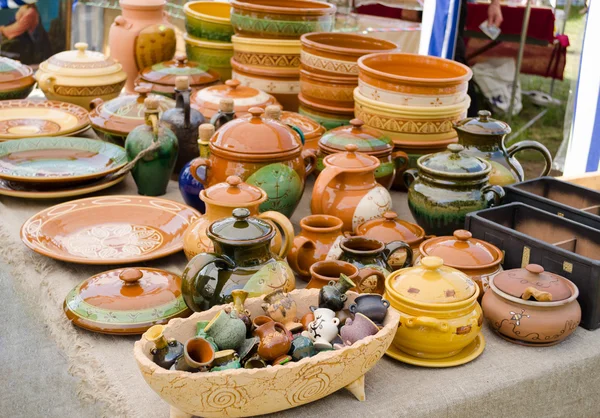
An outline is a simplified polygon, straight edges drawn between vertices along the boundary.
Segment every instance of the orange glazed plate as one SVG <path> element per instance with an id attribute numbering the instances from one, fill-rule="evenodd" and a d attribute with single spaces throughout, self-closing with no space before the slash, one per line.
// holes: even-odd
<path id="1" fill-rule="evenodd" d="M 188 226 L 201 216 L 194 208 L 172 201 L 153 197 L 137 196 L 104 196 L 82 199 L 63 203 L 43 210 L 26 221 L 21 229 L 21 238 L 26 245 L 36 252 L 58 260 L 84 264 L 124 264 L 157 259 L 183 250 L 183 235 Z"/>

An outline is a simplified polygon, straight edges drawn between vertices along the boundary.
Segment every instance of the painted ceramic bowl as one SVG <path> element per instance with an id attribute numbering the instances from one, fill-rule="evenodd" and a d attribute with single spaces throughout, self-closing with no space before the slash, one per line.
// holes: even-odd
<path id="1" fill-rule="evenodd" d="M 328 3 L 308 0 L 293 0 L 283 3 L 278 0 L 248 0 L 244 1 L 232 0 L 231 22 L 237 35 L 258 38 L 297 39 L 304 33 L 315 32 L 330 32 L 334 28 L 336 7 Z"/>
<path id="2" fill-rule="evenodd" d="M 195 38 L 186 33 L 184 37 L 186 52 L 188 59 L 218 73 L 221 80 L 227 80 L 231 78 L 231 66 L 230 61 L 233 55 L 233 44 L 228 42 L 223 42 L 207 41 Z"/>
<path id="3" fill-rule="evenodd" d="M 230 20 L 231 7 L 228 3 L 209 1 L 193 1 L 185 4 L 183 8 L 185 19 L 185 23 L 186 31 L 188 35 L 201 40 L 224 42 L 231 42 L 231 37 L 234 32 Z"/>
<path id="4" fill-rule="evenodd" d="M 262 69 L 268 69 L 272 71 L 284 71 L 296 70 L 291 72 L 295 74 L 300 66 L 300 41 L 293 39 L 249 38 L 235 35 L 231 38 L 234 46 L 234 58 L 236 62 L 240 64 Z"/>
<path id="5" fill-rule="evenodd" d="M 300 70 L 300 91 L 305 98 L 323 106 L 328 106 L 346 108 L 352 108 L 354 104 L 353 92 L 356 87 L 356 80 L 348 77 L 317 74 L 312 73 L 304 69 Z"/>
<path id="6" fill-rule="evenodd" d="M 359 73 L 357 61 L 361 56 L 377 52 L 394 50 L 399 47 L 394 43 L 368 36 L 345 33 L 330 33 L 322 32 L 302 35 L 300 39 L 302 44 L 301 61 L 304 68 L 315 74 L 321 74 L 354 77 L 355 83 Z"/>
<path id="7" fill-rule="evenodd" d="M 31 67 L 24 65 L 17 61 L 4 57 L 0 57 L 0 100 L 21 99 L 25 99 L 31 92 L 36 81 L 35 81 Z"/>
<path id="8" fill-rule="evenodd" d="M 377 53 L 364 56 L 358 60 L 359 72 L 359 85 L 360 91 L 364 96 L 380 102 L 404 106 L 433 107 L 453 105 L 463 102 L 465 98 L 469 81 L 472 76 L 472 71 L 466 66 L 455 61 L 436 57 L 395 52 L 393 53 Z"/>
<path id="9" fill-rule="evenodd" d="M 389 310 L 382 327 L 377 334 L 366 337 L 349 346 L 336 350 L 326 351 L 300 361 L 258 369 L 238 369 L 209 373 L 191 373 L 162 369 L 151 360 L 153 343 L 143 338 L 134 345 L 134 356 L 146 382 L 171 408 L 171 416 L 186 417 L 196 416 L 211 417 L 245 417 L 273 413 L 315 401 L 345 387 L 360 400 L 365 400 L 364 387 L 364 374 L 376 364 L 390 345 L 398 323 L 398 315 L 394 310 Z M 189 319 L 172 319 L 164 330 L 166 336 L 183 342 L 195 335 L 197 322 L 212 319 L 223 306 L 216 306 L 207 311 L 193 314 Z M 310 307 L 318 299 L 319 289 L 297 290 L 290 293 L 296 304 L 299 317 L 310 312 Z M 250 298 L 243 304 L 253 317 L 263 315 L 262 298 Z M 347 303 L 352 303 L 358 294 L 349 291 Z"/>
<path id="10" fill-rule="evenodd" d="M 304 136 L 304 149 L 318 149 L 318 141 L 327 130 L 320 124 L 311 118 L 294 112 L 283 111 L 280 120 L 284 123 L 299 128 L 302 132 Z"/>
<path id="11" fill-rule="evenodd" d="M 341 126 L 348 125 L 350 120 L 354 118 L 354 112 L 353 108 L 344 108 L 320 105 L 311 100 L 300 93 L 298 96 L 299 106 L 299 113 L 309 117 L 322 125 L 328 130 Z"/>

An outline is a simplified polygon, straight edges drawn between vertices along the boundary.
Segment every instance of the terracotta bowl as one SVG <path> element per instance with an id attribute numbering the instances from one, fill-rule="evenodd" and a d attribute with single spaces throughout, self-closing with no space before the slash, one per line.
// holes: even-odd
<path id="1" fill-rule="evenodd" d="M 146 382 L 162 399 L 171 405 L 171 416 L 184 418 L 193 416 L 212 417 L 244 417 L 277 412 L 318 400 L 344 387 L 351 391 L 358 399 L 364 400 L 364 374 L 376 364 L 391 344 L 398 325 L 399 313 L 390 309 L 380 331 L 340 350 L 327 351 L 301 361 L 260 369 L 238 369 L 209 373 L 193 373 L 166 370 L 152 363 L 150 351 L 153 344 L 143 338 L 134 344 L 134 356 Z M 197 321 L 210 320 L 223 306 L 216 306 L 208 311 L 197 313 L 186 319 L 172 319 L 165 328 L 165 337 L 185 341 L 195 334 Z M 319 289 L 306 290 L 296 290 L 290 293 L 297 305 L 299 318 L 310 311 L 309 307 L 317 302 Z M 261 307 L 262 298 L 251 298 L 244 303 L 254 318 L 264 313 Z M 358 294 L 348 291 L 348 307 Z"/>
<path id="2" fill-rule="evenodd" d="M 472 76 L 472 71 L 466 66 L 457 62 L 441 58 L 396 52 L 394 53 L 379 53 L 363 56 L 358 60 L 359 74 L 359 85 L 360 91 L 364 96 L 376 101 L 403 106 L 435 107 L 452 105 L 462 103 L 465 98 L 469 81 Z"/>
<path id="3" fill-rule="evenodd" d="M 233 54 L 233 43 L 208 41 L 195 38 L 186 33 L 184 38 L 186 49 L 186 54 L 189 60 L 196 62 L 204 66 L 217 72 L 222 80 L 226 80 L 231 79 L 231 66 L 230 61 Z"/>
<path id="4" fill-rule="evenodd" d="M 184 4 L 185 25 L 187 34 L 195 38 L 212 41 L 229 42 L 234 32 L 230 20 L 231 7 L 228 3 L 209 1 L 195 1 Z"/>
<path id="5" fill-rule="evenodd" d="M 351 108 L 354 106 L 354 101 L 353 92 L 357 85 L 356 80 L 348 77 L 342 77 L 320 74 L 315 74 L 303 68 L 300 72 L 300 90 L 304 97 L 318 104 L 329 106 Z"/>
<path id="6" fill-rule="evenodd" d="M 329 130 L 341 126 L 348 125 L 350 120 L 354 118 L 354 108 L 340 108 L 320 105 L 305 97 L 301 93 L 298 95 L 299 107 L 298 112 L 302 115 L 309 117 L 323 126 L 327 130 Z"/>
<path id="7" fill-rule="evenodd" d="M 233 35 L 232 42 L 234 46 L 234 58 L 237 63 L 263 69 L 271 69 L 272 71 L 293 69 L 297 71 L 300 66 L 300 42 L 296 40 L 250 38 Z"/>
<path id="8" fill-rule="evenodd" d="M 305 0 L 293 0 L 285 2 L 278 0 L 248 0 L 242 1 L 232 0 L 231 22 L 236 34 L 254 38 L 298 39 L 301 34 L 312 32 L 329 32 L 334 28 L 336 7 L 325 2 Z"/>
<path id="9" fill-rule="evenodd" d="M 303 34 L 300 39 L 302 45 L 301 60 L 304 67 L 313 73 L 340 76 L 344 75 L 356 78 L 359 73 L 357 61 L 361 56 L 373 53 L 398 49 L 397 45 L 391 42 L 367 36 L 344 33 L 321 33 Z"/>

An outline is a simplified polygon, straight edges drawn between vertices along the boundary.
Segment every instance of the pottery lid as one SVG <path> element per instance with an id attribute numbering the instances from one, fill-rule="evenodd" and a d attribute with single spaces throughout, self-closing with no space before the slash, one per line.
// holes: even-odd
<path id="1" fill-rule="evenodd" d="M 235 112 L 247 112 L 250 108 L 255 106 L 262 107 L 277 103 L 277 101 L 270 95 L 260 90 L 246 86 L 242 86 L 240 80 L 227 80 L 225 84 L 212 86 L 205 88 L 194 93 L 192 100 L 197 106 L 210 108 L 218 110 L 221 99 L 228 98 L 233 99 Z"/>
<path id="2" fill-rule="evenodd" d="M 505 122 L 491 118 L 491 112 L 484 110 L 478 111 L 477 117 L 467 118 L 460 121 L 454 125 L 454 129 L 460 132 L 467 132 L 476 135 L 508 135 L 511 131 L 510 126 Z"/>
<path id="3" fill-rule="evenodd" d="M 572 294 L 572 290 L 569 285 L 569 281 L 561 276 L 550 272 L 546 272 L 541 265 L 533 264 L 529 264 L 525 268 L 513 269 L 504 271 L 495 276 L 493 280 L 494 284 L 499 290 L 517 298 L 530 299 L 544 302 L 558 301 L 568 299 Z M 541 293 L 526 293 L 527 288 L 536 288 Z"/>
<path id="4" fill-rule="evenodd" d="M 186 54 L 178 53 L 173 60 L 167 61 L 153 65 L 144 69 L 140 73 L 141 79 L 146 82 L 176 87 L 176 78 L 182 76 L 189 76 L 189 86 L 197 88 L 214 83 L 220 80 L 218 73 L 199 64 L 188 60 Z"/>
<path id="5" fill-rule="evenodd" d="M 228 176 L 225 182 L 216 184 L 208 188 L 204 191 L 203 195 L 219 204 L 235 205 L 236 204 L 245 205 L 260 201 L 266 194 L 259 188 L 243 182 L 241 178 L 237 176 Z"/>
<path id="6" fill-rule="evenodd" d="M 89 44 L 82 42 L 75 43 L 75 49 L 59 52 L 40 64 L 40 68 L 47 72 L 62 75 L 73 75 L 89 77 L 108 75 L 117 73 L 122 70 L 122 66 L 112 58 L 106 56 L 100 52 L 92 51 L 87 50 Z"/>
<path id="7" fill-rule="evenodd" d="M 415 243 L 424 238 L 425 232 L 421 227 L 415 224 L 399 219 L 395 212 L 389 211 L 384 214 L 382 218 L 378 218 L 367 221 L 358 226 L 356 230 L 357 235 L 377 239 L 385 243 L 387 243 L 398 240 L 405 242 L 409 244 Z"/>
<path id="8" fill-rule="evenodd" d="M 189 311 L 182 297 L 181 288 L 181 277 L 160 269 L 141 267 L 139 268 L 123 268 L 104 272 L 86 279 L 70 291 L 65 300 L 64 306 L 67 317 L 77 325 L 98 332 L 130 334 L 143 333 L 151 326 L 157 324 L 167 323 L 169 319 L 186 315 Z"/>
<path id="9" fill-rule="evenodd" d="M 18 61 L 13 60 L 9 58 L 4 57 L 0 57 L 0 83 L 10 82 L 24 78 L 32 75 L 32 69 L 28 66 L 22 64 Z"/>
<path id="10" fill-rule="evenodd" d="M 423 156 L 418 159 L 418 163 L 419 168 L 436 175 L 445 175 L 443 174 L 470 176 L 478 176 L 487 174 L 491 171 L 491 167 L 490 163 L 480 158 L 463 153 L 464 147 L 459 144 L 449 144 L 446 151 L 440 152 Z"/>
<path id="11" fill-rule="evenodd" d="M 320 124 L 316 122 L 312 119 L 308 117 L 295 112 L 283 111 L 280 119 L 283 123 L 294 126 L 301 130 L 307 140 L 312 139 L 319 137 L 325 133 L 326 129 Z"/>
<path id="12" fill-rule="evenodd" d="M 275 233 L 272 226 L 265 221 L 259 218 L 250 216 L 250 211 L 246 208 L 235 208 L 232 213 L 232 217 L 225 218 L 214 222 L 208 227 L 207 235 L 214 240 L 234 245 L 249 245 L 272 239 Z"/>
<path id="13" fill-rule="evenodd" d="M 359 171 L 366 170 L 375 170 L 380 165 L 380 161 L 377 158 L 357 151 L 358 147 L 354 144 L 349 144 L 345 146 L 345 152 L 340 152 L 326 156 L 323 160 L 325 164 L 342 168 Z"/>
<path id="14" fill-rule="evenodd" d="M 455 230 L 452 236 L 446 236 L 431 238 L 421 244 L 420 249 L 423 256 L 436 256 L 443 259 L 445 265 L 460 269 L 467 268 L 487 268 L 498 264 L 502 261 L 503 255 L 500 249 L 493 245 L 485 241 L 473 238 L 471 233 L 466 230 Z"/>
<path id="15" fill-rule="evenodd" d="M 476 285 L 467 275 L 456 269 L 446 266 L 441 258 L 437 257 L 424 257 L 421 261 L 421 265 L 400 270 L 395 273 L 391 278 L 390 284 L 393 290 L 405 298 L 419 302 L 426 303 L 444 303 L 459 302 L 470 298 L 476 291 Z"/>
<path id="16" fill-rule="evenodd" d="M 357 118 L 350 120 L 350 125 L 338 127 L 326 132 L 319 141 L 319 146 L 331 152 L 344 151 L 347 144 L 355 144 L 359 152 L 374 154 L 391 152 L 393 149 L 393 144 L 392 140 L 384 135 L 381 131 L 364 125 L 363 121 Z"/>

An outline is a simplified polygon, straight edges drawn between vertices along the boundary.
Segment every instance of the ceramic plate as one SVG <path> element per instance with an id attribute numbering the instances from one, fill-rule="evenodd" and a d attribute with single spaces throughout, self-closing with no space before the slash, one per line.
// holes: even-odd
<path id="1" fill-rule="evenodd" d="M 47 189 L 38 189 L 22 183 L 16 183 L 0 179 L 0 195 L 31 199 L 50 199 L 70 197 L 83 195 L 106 189 L 119 183 L 125 179 L 126 174 L 115 179 L 105 178 L 89 183 L 72 187 L 68 187 Z"/>
<path id="2" fill-rule="evenodd" d="M 26 137 L 64 136 L 86 129 L 89 125 L 88 111 L 82 107 L 73 104 L 56 101 L 40 100 L 7 100 L 0 102 L 0 141 L 12 139 L 20 139 Z"/>
<path id="3" fill-rule="evenodd" d="M 483 351 L 485 347 L 485 338 L 481 332 L 475 339 L 475 340 L 457 354 L 448 358 L 438 359 L 425 359 L 412 356 L 399 350 L 392 344 L 386 352 L 388 356 L 405 363 L 417 366 L 432 368 L 442 368 L 458 366 L 465 364 L 477 358 Z"/>
<path id="4" fill-rule="evenodd" d="M 102 177 L 118 170 L 127 163 L 127 156 L 124 148 L 107 142 L 87 138 L 69 137 L 42 137 L 8 141 L 0 143 L 0 178 L 21 182 L 46 183 L 58 183 L 82 181 Z"/>
<path id="5" fill-rule="evenodd" d="M 119 264 L 134 263 L 155 259 L 175 253 L 183 249 L 183 235 L 188 226 L 201 215 L 194 208 L 172 201 L 153 197 L 137 196 L 105 196 L 77 200 L 57 205 L 43 210 L 26 221 L 21 229 L 21 237 L 24 243 L 36 252 L 58 260 L 84 264 Z"/>

